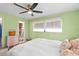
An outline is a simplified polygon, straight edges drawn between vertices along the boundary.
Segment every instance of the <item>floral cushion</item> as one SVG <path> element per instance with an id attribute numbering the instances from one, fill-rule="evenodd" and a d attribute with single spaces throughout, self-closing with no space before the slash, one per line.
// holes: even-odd
<path id="1" fill-rule="evenodd" d="M 75 40 L 70 40 L 62 42 L 60 46 L 60 54 L 66 56 L 70 55 L 69 56 L 79 55 L 79 40 L 73 39 Z"/>
<path id="2" fill-rule="evenodd" d="M 71 45 L 69 41 L 63 41 L 60 46 L 61 49 L 66 49 L 71 47 Z"/>

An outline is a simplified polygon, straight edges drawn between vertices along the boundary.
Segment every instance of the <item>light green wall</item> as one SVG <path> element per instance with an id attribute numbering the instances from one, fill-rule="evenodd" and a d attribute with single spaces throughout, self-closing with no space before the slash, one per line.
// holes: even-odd
<path id="1" fill-rule="evenodd" d="M 25 21 L 23 20 L 25 19 L 15 17 L 15 16 L 5 13 L 2 13 L 1 11 L 0 16 L 1 18 L 2 16 L 3 22 L 3 34 L 2 43 L 2 47 L 6 47 L 6 43 L 8 42 L 6 42 L 8 34 L 8 31 L 13 30 L 17 32 L 18 34 L 18 24 L 19 20 Z M 26 24 L 25 31 L 26 31 L 25 34 L 27 33 L 28 35 L 28 31 L 26 27 L 28 27 L 27 23 L 28 24 L 27 20 L 25 23 L 26 23 L 25 26 Z"/>
<path id="2" fill-rule="evenodd" d="M 79 22 L 79 11 L 71 11 L 73 12 L 68 12 L 61 14 L 48 16 L 34 19 L 35 20 L 25 21 L 24 20 L 24 19 L 16 17 L 12 15 L 5 13 L 0 12 L 0 17 L 4 18 L 3 19 L 3 36 L 2 43 L 2 47 L 6 47 L 6 39 L 7 41 L 6 37 L 8 36 L 8 31 L 10 31 L 12 29 L 16 31 L 17 33 L 18 31 L 18 22 L 19 20 L 23 20 L 25 23 L 25 31 L 26 37 L 29 37 L 33 39 L 34 38 L 41 38 L 54 39 L 63 40 L 69 38 L 75 38 L 79 37 L 79 26 L 78 28 Z M 62 25 L 63 29 L 63 32 L 61 33 L 57 33 L 43 32 L 33 32 L 32 29 L 32 23 L 33 21 L 37 21 L 38 19 L 38 21 L 43 20 L 43 21 L 51 19 L 51 20 L 55 17 L 57 17 L 55 16 L 61 17 L 63 22 L 63 27 Z"/>
<path id="3" fill-rule="evenodd" d="M 54 39 L 62 40 L 70 38 L 72 39 L 73 38 L 79 38 L 79 11 L 78 10 L 76 11 L 66 12 L 61 14 L 48 16 L 34 19 L 29 21 L 29 34 L 32 39 L 35 38 L 41 38 Z M 62 28 L 63 32 L 61 33 L 55 33 L 51 32 L 53 33 L 49 32 L 33 32 L 32 29 L 32 22 L 37 21 L 43 20 L 43 21 L 51 19 L 51 21 L 54 17 L 58 17 L 57 16 L 62 18 L 62 23 L 63 21 Z"/>
<path id="4" fill-rule="evenodd" d="M 26 36 L 24 37 L 28 38 L 29 36 L 29 24 L 28 20 L 25 20 L 25 34 Z"/>

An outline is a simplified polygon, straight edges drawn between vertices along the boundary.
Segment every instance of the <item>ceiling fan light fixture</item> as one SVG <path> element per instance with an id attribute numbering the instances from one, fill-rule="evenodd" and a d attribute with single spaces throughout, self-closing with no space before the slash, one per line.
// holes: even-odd
<path id="1" fill-rule="evenodd" d="M 30 14 L 34 13 L 31 11 L 26 12 L 29 14 Z"/>

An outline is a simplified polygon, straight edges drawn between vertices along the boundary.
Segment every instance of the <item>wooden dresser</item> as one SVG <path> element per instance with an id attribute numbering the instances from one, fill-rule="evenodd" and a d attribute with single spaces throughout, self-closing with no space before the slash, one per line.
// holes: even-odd
<path id="1" fill-rule="evenodd" d="M 12 46 L 14 46 L 18 44 L 18 37 L 16 36 L 8 36 L 7 41 L 7 47 L 10 48 Z"/>
<path id="2" fill-rule="evenodd" d="M 10 48 L 12 46 L 14 46 L 18 44 L 18 36 L 16 36 L 16 32 L 14 31 L 9 31 L 9 36 L 7 38 L 7 47 Z"/>

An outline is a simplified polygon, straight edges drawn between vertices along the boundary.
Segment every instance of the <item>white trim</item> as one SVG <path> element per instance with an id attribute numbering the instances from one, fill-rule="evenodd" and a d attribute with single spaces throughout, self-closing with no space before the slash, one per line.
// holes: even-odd
<path id="1" fill-rule="evenodd" d="M 36 29 L 33 29 L 34 32 L 44 32 L 44 30 L 42 29 L 38 29 L 40 30 Z"/>
<path id="2" fill-rule="evenodd" d="M 47 29 L 44 31 L 49 32 L 62 32 L 62 29 Z"/>

